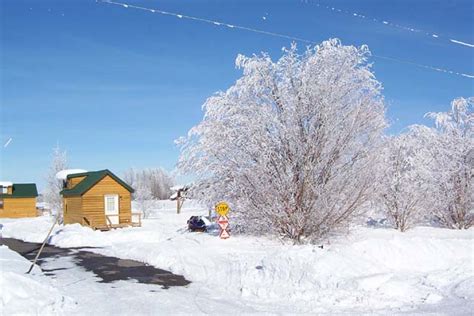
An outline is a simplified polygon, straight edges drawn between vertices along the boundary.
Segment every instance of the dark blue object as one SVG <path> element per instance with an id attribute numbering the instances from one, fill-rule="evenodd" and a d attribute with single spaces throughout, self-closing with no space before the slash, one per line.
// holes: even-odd
<path id="1" fill-rule="evenodd" d="M 188 227 L 189 230 L 195 232 L 193 231 L 198 231 L 202 232 L 207 230 L 206 225 L 204 221 L 202 220 L 201 216 L 191 216 L 189 220 L 187 221 Z"/>

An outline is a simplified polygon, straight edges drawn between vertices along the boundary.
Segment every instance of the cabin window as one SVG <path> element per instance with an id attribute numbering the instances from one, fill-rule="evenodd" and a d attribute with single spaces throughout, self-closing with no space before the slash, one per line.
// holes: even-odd
<path id="1" fill-rule="evenodd" d="M 115 209 L 115 197 L 113 196 L 107 196 L 106 198 L 107 204 L 106 209 L 112 211 Z"/>
<path id="2" fill-rule="evenodd" d="M 7 194 L 8 192 L 8 187 L 0 187 L 2 188 L 1 192 L 3 193 L 1 194 Z"/>

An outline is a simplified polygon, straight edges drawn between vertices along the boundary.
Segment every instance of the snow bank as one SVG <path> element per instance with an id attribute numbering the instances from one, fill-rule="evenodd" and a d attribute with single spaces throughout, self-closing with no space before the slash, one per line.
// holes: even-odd
<path id="1" fill-rule="evenodd" d="M 8 181 L 0 181 L 0 187 L 8 187 L 13 185 L 13 183 Z"/>
<path id="2" fill-rule="evenodd" d="M 87 172 L 86 170 L 80 169 L 67 169 L 65 170 L 59 171 L 56 175 L 56 179 L 61 180 L 66 180 L 68 175 L 74 174 Z"/>
<path id="3" fill-rule="evenodd" d="M 0 246 L 0 310 L 2 315 L 60 315 L 66 306 L 72 307 L 73 303 L 71 299 L 64 296 L 54 287 L 50 285 L 51 280 L 40 272 L 39 268 L 35 268 L 31 274 L 24 274 L 30 268 L 30 262 L 15 252 L 4 246 Z"/>
<path id="4" fill-rule="evenodd" d="M 279 313 L 285 311 L 292 313 L 338 312 L 415 311 L 422 306 L 444 306 L 448 303 L 468 309 L 474 307 L 473 248 L 474 230 L 450 230 L 438 228 L 420 227 L 404 233 L 391 229 L 378 229 L 358 227 L 346 236 L 341 236 L 324 244 L 323 249 L 312 245 L 293 246 L 274 239 L 231 235 L 229 240 L 221 240 L 213 234 L 191 233 L 186 230 L 186 221 L 192 215 L 207 215 L 208 211 L 192 201 L 186 201 L 181 214 L 176 214 L 176 204 L 171 201 L 157 201 L 151 218 L 143 220 L 143 227 L 121 229 L 105 232 L 93 231 L 79 225 L 57 226 L 50 242 L 61 247 L 76 247 L 83 246 L 102 247 L 91 250 L 107 255 L 138 260 L 183 275 L 193 282 L 187 290 L 199 296 L 206 296 L 210 304 L 233 297 L 233 301 L 240 306 L 252 306 L 256 309 Z M 33 219 L 0 220 L 4 226 L 2 235 L 32 241 L 41 241 L 52 222 L 47 216 Z M 249 312 L 245 308 L 236 310 L 242 312 Z M 232 226 L 232 213 L 229 222 Z"/>

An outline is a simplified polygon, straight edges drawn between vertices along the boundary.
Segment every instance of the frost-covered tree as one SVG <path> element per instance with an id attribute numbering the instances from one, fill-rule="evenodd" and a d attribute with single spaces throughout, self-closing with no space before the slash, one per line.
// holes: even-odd
<path id="1" fill-rule="evenodd" d="M 430 113 L 426 115 L 435 120 L 436 129 L 427 130 L 423 136 L 432 152 L 434 160 L 432 165 L 433 189 L 431 197 L 433 213 L 445 227 L 462 229 L 472 227 L 474 223 L 474 98 L 458 98 L 452 101 L 450 112 Z"/>
<path id="2" fill-rule="evenodd" d="M 386 143 L 382 150 L 383 163 L 380 165 L 379 196 L 388 219 L 393 224 L 395 228 L 403 232 L 420 222 L 424 218 L 426 214 L 427 201 L 426 197 L 430 192 L 430 173 L 429 166 L 431 158 L 428 150 L 417 135 L 424 130 L 416 126 L 411 128 L 408 132 L 394 137 L 388 138 Z"/>
<path id="3" fill-rule="evenodd" d="M 58 145 L 53 149 L 52 156 L 52 160 L 48 172 L 46 176 L 46 187 L 44 193 L 44 201 L 47 202 L 52 212 L 59 215 L 60 222 L 62 222 L 63 211 L 62 204 L 62 197 L 59 192 L 63 189 L 63 185 L 62 180 L 56 179 L 56 174 L 60 171 L 67 169 L 67 153 L 63 150 Z"/>
<path id="4" fill-rule="evenodd" d="M 171 188 L 175 182 L 172 176 L 167 172 L 161 168 L 138 170 L 131 168 L 124 173 L 124 178 L 126 182 L 130 185 L 135 188 L 139 186 L 146 186 L 151 193 L 153 199 L 168 199 L 172 193 Z"/>
<path id="5" fill-rule="evenodd" d="M 141 182 L 135 187 L 134 198 L 134 199 L 137 203 L 140 211 L 142 212 L 143 218 L 148 218 L 150 214 L 151 209 L 153 205 L 153 196 L 151 191 L 149 187 L 142 182 Z"/>
<path id="6" fill-rule="evenodd" d="M 251 57 L 237 56 L 236 66 L 243 69 L 243 75 L 232 87 L 209 98 L 203 106 L 205 113 L 203 121 L 189 131 L 188 137 L 176 141 L 182 147 L 178 167 L 181 172 L 194 175 L 196 181 L 192 189 L 192 195 L 210 205 L 222 200 L 230 202 L 232 210 L 231 217 L 234 231 L 240 229 L 255 233 L 277 233 L 297 241 L 315 240 L 335 229 L 343 227 L 363 211 L 365 203 L 374 195 L 373 175 L 375 155 L 374 150 L 381 141 L 381 135 L 386 124 L 381 84 L 376 80 L 367 61 L 370 55 L 367 47 L 343 46 L 338 39 L 332 39 L 298 54 L 295 44 L 283 51 L 283 56 L 275 62 L 266 54 Z"/>

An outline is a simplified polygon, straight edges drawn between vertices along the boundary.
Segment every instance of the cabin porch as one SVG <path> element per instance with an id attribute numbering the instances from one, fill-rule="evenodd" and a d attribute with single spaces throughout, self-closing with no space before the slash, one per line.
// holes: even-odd
<path id="1" fill-rule="evenodd" d="M 99 223 L 95 222 L 91 217 L 83 216 L 82 218 L 81 225 L 89 227 L 95 230 L 107 231 L 111 229 L 129 227 L 141 227 L 141 221 L 142 213 L 131 213 L 131 219 L 120 219 L 118 215 L 105 215 L 105 226 L 103 223 Z M 114 221 L 114 217 L 117 218 L 117 221 Z M 117 222 L 119 223 L 113 223 Z"/>

